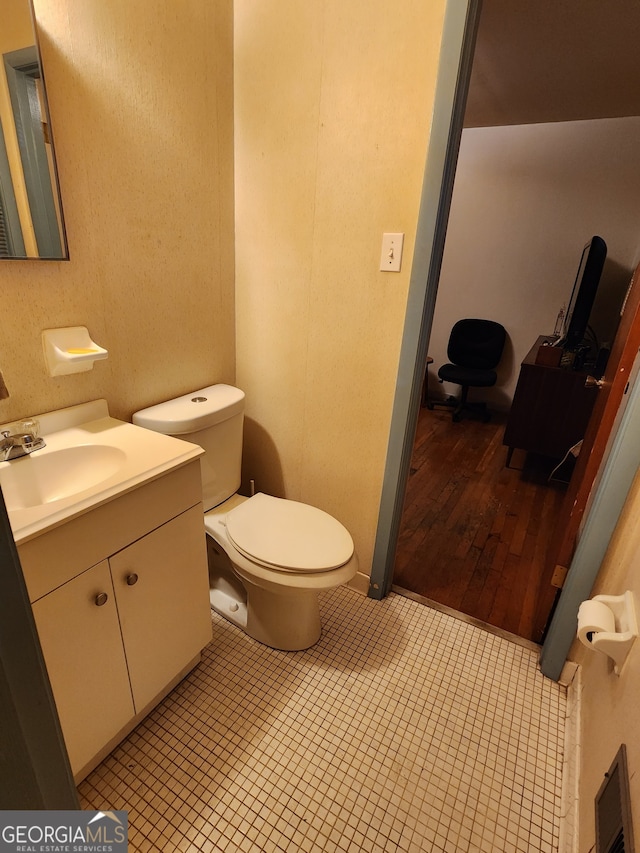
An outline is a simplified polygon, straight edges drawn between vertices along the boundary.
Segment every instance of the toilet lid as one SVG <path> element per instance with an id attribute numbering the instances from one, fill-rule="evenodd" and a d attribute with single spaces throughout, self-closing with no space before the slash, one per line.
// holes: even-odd
<path id="1" fill-rule="evenodd" d="M 352 557 L 354 549 L 352 538 L 344 526 L 334 518 L 320 509 L 301 503 L 277 498 L 257 492 L 253 497 L 234 508 L 226 516 L 227 534 L 236 549 L 249 558 L 277 569 L 301 572 L 311 572 L 326 571 L 344 565 Z"/>

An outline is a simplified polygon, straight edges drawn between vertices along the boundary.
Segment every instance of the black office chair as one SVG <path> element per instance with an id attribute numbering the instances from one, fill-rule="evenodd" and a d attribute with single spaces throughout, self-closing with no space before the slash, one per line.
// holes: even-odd
<path id="1" fill-rule="evenodd" d="M 467 395 L 470 387 L 492 387 L 498 379 L 495 369 L 501 359 L 506 339 L 506 331 L 502 325 L 491 320 L 473 319 L 462 319 L 454 324 L 448 341 L 447 355 L 451 362 L 440 367 L 438 374 L 440 380 L 461 385 L 461 393 L 459 398 L 449 398 L 443 401 L 430 401 L 427 407 L 431 409 L 436 405 L 445 405 L 453 408 L 452 421 L 461 421 L 463 410 L 473 410 L 481 412 L 485 421 L 491 419 L 485 403 L 467 403 Z"/>

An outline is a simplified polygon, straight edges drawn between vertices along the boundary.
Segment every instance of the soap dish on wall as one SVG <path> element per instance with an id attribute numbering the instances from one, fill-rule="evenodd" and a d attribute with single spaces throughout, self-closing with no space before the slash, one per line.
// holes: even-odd
<path id="1" fill-rule="evenodd" d="M 94 361 L 108 358 L 108 351 L 98 345 L 90 338 L 87 328 L 80 326 L 45 330 L 41 333 L 45 360 L 50 376 L 58 376 L 87 371 L 93 368 Z"/>

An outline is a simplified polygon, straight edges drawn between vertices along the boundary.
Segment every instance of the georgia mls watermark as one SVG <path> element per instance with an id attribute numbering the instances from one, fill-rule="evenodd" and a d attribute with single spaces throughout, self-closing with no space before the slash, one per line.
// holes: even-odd
<path id="1" fill-rule="evenodd" d="M 0 811 L 0 853 L 7 851 L 14 853 L 126 853 L 128 846 L 128 819 L 126 811 L 8 811 Z"/>

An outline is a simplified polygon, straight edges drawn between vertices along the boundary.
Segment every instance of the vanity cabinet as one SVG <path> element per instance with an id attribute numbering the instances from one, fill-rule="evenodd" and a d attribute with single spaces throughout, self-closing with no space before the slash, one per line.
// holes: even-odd
<path id="1" fill-rule="evenodd" d="M 210 641 L 212 632 L 199 465 L 198 460 L 19 546 L 19 554 L 74 776 L 78 782 L 152 709 L 199 660 L 202 648 Z"/>

